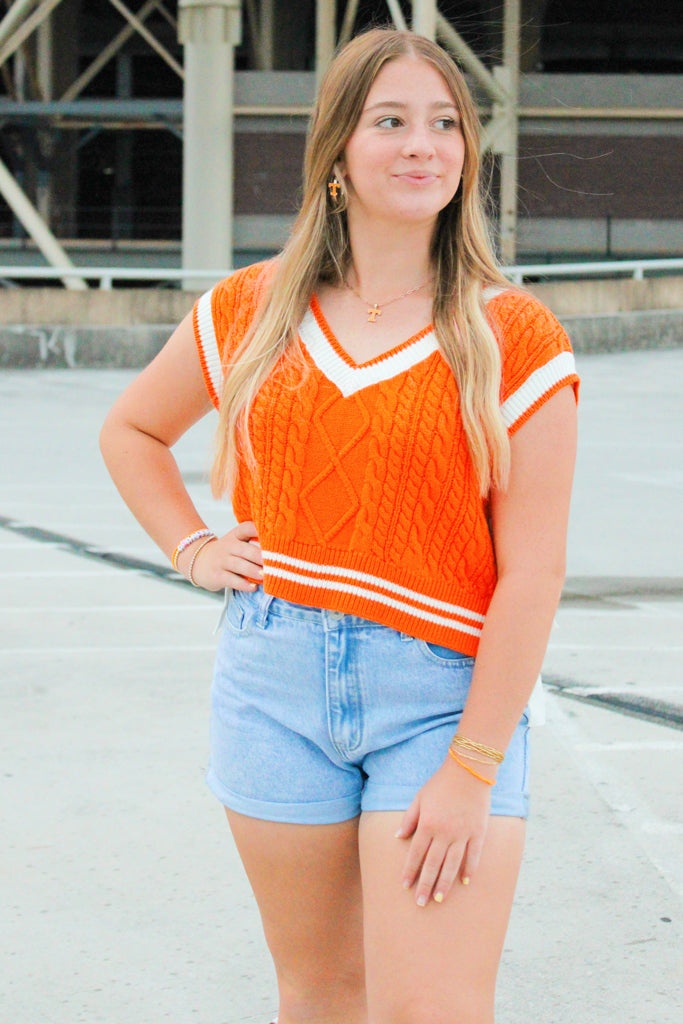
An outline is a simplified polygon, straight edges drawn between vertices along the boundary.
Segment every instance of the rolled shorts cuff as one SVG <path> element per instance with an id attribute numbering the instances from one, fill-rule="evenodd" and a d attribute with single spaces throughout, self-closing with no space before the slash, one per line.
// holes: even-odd
<path id="1" fill-rule="evenodd" d="M 210 767 L 206 776 L 207 786 L 225 807 L 237 813 L 263 820 L 282 823 L 313 824 L 336 824 L 357 817 L 361 811 L 359 800 L 354 796 L 306 803 L 298 802 L 270 802 L 242 796 L 231 791 L 221 782 Z"/>
<path id="2" fill-rule="evenodd" d="M 411 804 L 415 796 L 414 788 L 398 786 L 380 785 L 367 786 L 363 794 L 362 801 L 362 811 L 405 811 Z M 519 817 L 526 819 L 529 815 L 529 793 L 507 793 L 503 790 L 498 796 L 493 786 L 490 811 L 491 815 Z"/>

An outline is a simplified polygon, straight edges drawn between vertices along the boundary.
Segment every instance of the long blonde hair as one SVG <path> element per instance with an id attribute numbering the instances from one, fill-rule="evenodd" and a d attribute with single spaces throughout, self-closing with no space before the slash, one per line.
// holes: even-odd
<path id="1" fill-rule="evenodd" d="M 211 479 L 214 495 L 223 494 L 233 483 L 239 457 L 254 463 L 247 425 L 249 412 L 258 391 L 284 353 L 295 351 L 298 328 L 319 282 L 344 283 L 351 257 L 343 184 L 341 202 L 333 204 L 326 189 L 336 164 L 360 117 L 370 88 L 383 65 L 406 55 L 427 61 L 443 76 L 459 111 L 466 150 L 461 183 L 452 201 L 439 213 L 432 245 L 435 286 L 433 321 L 440 348 L 451 368 L 459 390 L 463 425 L 483 496 L 492 486 L 505 487 L 509 469 L 509 441 L 500 412 L 501 357 L 498 342 L 485 316 L 483 287 L 493 284 L 510 287 L 496 266 L 486 228 L 479 174 L 479 120 L 464 78 L 448 55 L 435 43 L 411 33 L 379 28 L 357 36 L 335 58 L 323 80 L 309 130 L 305 157 L 303 201 L 289 240 L 272 271 L 255 319 L 231 360 L 221 399 L 216 453 Z"/>

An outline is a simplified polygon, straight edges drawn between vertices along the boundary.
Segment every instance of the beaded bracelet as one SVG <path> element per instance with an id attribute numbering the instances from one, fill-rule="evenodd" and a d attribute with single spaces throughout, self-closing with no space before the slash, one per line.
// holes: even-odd
<path id="1" fill-rule="evenodd" d="M 449 754 L 456 763 L 476 778 L 490 786 L 495 785 L 495 780 L 490 779 L 480 774 L 473 769 L 458 758 L 451 748 L 449 746 Z"/>
<path id="2" fill-rule="evenodd" d="M 194 588 L 199 586 L 195 581 L 193 577 L 193 569 L 198 555 L 205 546 L 218 539 L 214 534 L 205 539 L 197 547 L 193 553 L 189 566 L 187 578 Z"/>
<path id="3" fill-rule="evenodd" d="M 209 528 L 203 528 L 188 535 L 181 540 L 175 549 L 172 556 L 171 561 L 173 568 L 178 572 L 178 565 L 177 563 L 179 555 L 197 540 L 207 537 L 214 537 L 215 535 Z"/>

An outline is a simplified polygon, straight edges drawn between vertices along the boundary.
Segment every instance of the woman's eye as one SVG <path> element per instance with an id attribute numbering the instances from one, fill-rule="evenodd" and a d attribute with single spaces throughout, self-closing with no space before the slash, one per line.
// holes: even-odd
<path id="1" fill-rule="evenodd" d="M 377 122 L 377 127 L 392 128 L 398 128 L 401 124 L 401 120 L 397 116 L 391 115 L 392 116 L 387 116 L 381 119 Z"/>
<path id="2" fill-rule="evenodd" d="M 452 131 L 458 127 L 458 122 L 454 119 L 450 117 L 442 117 L 435 122 L 436 126 L 442 130 L 448 131 Z"/>

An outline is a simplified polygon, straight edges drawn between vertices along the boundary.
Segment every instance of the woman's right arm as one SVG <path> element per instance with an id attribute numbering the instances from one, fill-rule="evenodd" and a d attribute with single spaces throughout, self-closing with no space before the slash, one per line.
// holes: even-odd
<path id="1" fill-rule="evenodd" d="M 161 352 L 121 395 L 107 416 L 100 435 L 100 447 L 109 472 L 124 500 L 141 525 L 169 559 L 181 539 L 205 526 L 186 489 L 171 449 L 181 436 L 212 409 L 205 386 L 194 336 L 192 315 L 188 314 L 171 336 Z M 243 523 L 203 549 L 193 568 L 193 579 L 205 589 L 218 590 L 228 587 L 245 590 L 255 587 L 247 578 L 260 578 L 262 565 L 260 549 L 257 543 L 249 543 L 257 537 L 254 523 Z M 178 568 L 186 572 L 199 541 L 189 547 L 178 557 Z"/>

